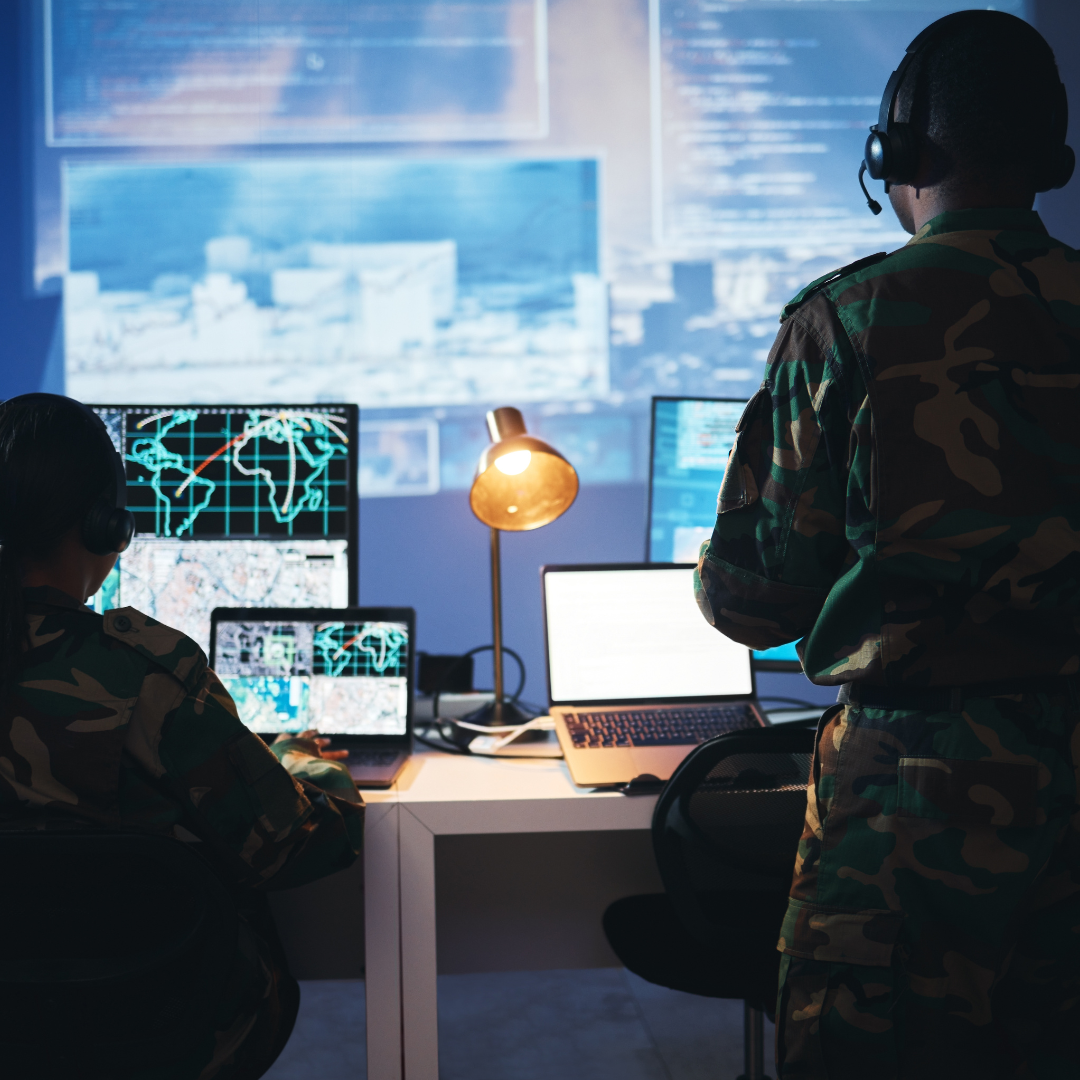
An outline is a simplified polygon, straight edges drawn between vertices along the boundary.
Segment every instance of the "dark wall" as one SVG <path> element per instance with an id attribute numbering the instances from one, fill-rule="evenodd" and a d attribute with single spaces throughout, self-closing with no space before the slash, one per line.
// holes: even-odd
<path id="1" fill-rule="evenodd" d="M 430 651 L 460 651 L 491 641 L 487 531 L 470 515 L 466 492 L 455 491 L 424 498 L 364 500 L 361 510 L 361 600 L 365 603 L 403 603 L 418 607 L 419 646 Z M 12 0 L 0 0 L 0 398 L 38 389 L 60 388 L 55 338 L 59 300 L 28 295 L 28 214 L 30 177 L 19 103 L 28 75 L 27 33 L 19 18 L 29 5 Z M 538 579 L 538 568 L 543 563 L 637 560 L 643 556 L 646 494 L 640 484 L 587 487 L 563 519 L 535 533 L 504 536 L 505 641 L 523 654 L 530 673 L 526 696 L 542 701 L 545 693 Z M 1070 129 L 1072 145 L 1080 147 L 1080 5 L 1074 0 L 1037 0 L 1035 22 L 1054 47 L 1074 108 Z M 1080 246 L 1080 182 L 1078 178 L 1068 189 L 1040 197 L 1039 208 L 1054 236 Z M 827 700 L 829 695 L 799 677 L 764 676 L 759 687 L 768 692 Z M 508 663 L 508 679 L 513 683 L 513 665 Z M 489 678 L 483 665 L 477 675 Z"/>

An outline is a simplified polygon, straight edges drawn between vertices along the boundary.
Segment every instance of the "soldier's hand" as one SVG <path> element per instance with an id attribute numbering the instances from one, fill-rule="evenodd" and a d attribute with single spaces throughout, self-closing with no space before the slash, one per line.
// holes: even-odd
<path id="1" fill-rule="evenodd" d="M 313 756 L 329 760 L 342 760 L 348 758 L 348 750 L 325 750 L 331 741 L 328 737 L 320 737 L 316 729 L 310 729 L 297 734 L 282 733 L 273 741 L 277 742 L 294 739 L 308 744 L 303 748 Z"/>

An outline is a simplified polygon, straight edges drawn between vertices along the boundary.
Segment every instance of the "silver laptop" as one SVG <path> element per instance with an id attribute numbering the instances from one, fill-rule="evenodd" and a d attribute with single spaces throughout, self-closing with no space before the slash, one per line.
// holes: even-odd
<path id="1" fill-rule="evenodd" d="M 665 782 L 695 745 L 725 732 L 766 725 L 756 700 L 750 650 L 726 638 L 706 622 L 695 603 L 692 564 L 649 564 L 548 566 L 541 568 L 550 710 L 574 783 L 588 787 Z"/>
<path id="2" fill-rule="evenodd" d="M 347 766 L 358 787 L 389 788 L 407 762 L 412 745 L 412 676 L 415 614 L 412 608 L 356 608 L 337 609 L 217 608 L 211 615 L 211 664 L 234 700 L 242 723 L 269 742 L 278 735 L 313 729 L 332 739 L 330 749 L 348 751 Z"/>

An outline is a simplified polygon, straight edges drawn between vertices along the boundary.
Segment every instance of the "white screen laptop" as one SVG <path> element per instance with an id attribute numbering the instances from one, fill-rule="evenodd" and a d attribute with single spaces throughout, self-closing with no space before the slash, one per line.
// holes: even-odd
<path id="1" fill-rule="evenodd" d="M 645 775 L 665 781 L 693 746 L 710 723 L 740 727 L 759 726 L 765 723 L 753 700 L 755 692 L 750 650 L 726 638 L 706 622 L 694 599 L 693 564 L 546 566 L 542 570 L 549 699 L 563 751 L 575 781 L 584 786 L 625 783 Z M 631 733 L 601 740 L 582 735 L 582 723 Z M 619 714 L 629 713 L 623 724 L 652 724 L 651 734 L 619 727 Z M 670 738 L 658 726 L 657 707 L 669 713 Z M 677 734 L 687 726 L 693 731 L 680 739 Z"/>

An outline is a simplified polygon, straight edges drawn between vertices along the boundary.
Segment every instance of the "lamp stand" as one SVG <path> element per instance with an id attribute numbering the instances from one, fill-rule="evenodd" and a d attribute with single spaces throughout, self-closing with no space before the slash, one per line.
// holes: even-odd
<path id="1" fill-rule="evenodd" d="M 529 719 L 513 702 L 505 701 L 504 688 L 502 632 L 500 531 L 490 526 L 490 556 L 492 611 L 492 629 L 494 684 L 494 701 L 464 718 L 470 722 L 494 727 L 525 724 Z"/>

